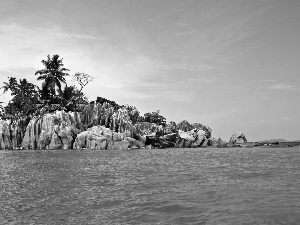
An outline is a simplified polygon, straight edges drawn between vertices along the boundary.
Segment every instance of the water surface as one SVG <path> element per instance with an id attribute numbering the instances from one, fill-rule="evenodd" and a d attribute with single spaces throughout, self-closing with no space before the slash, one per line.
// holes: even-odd
<path id="1" fill-rule="evenodd" d="M 110 151 L 49 150 L 37 151 L 32 150 L 20 151 L 0 151 L 0 218 L 1 224 L 300 224 L 300 147 L 293 148 L 213 149 L 173 149 Z"/>

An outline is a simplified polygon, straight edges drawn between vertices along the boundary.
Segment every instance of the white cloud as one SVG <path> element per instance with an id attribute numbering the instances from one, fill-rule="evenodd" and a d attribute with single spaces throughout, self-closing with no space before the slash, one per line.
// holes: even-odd
<path id="1" fill-rule="evenodd" d="M 299 92 L 300 90 L 300 86 L 292 84 L 282 83 L 277 83 L 270 86 L 270 88 L 271 90 L 286 91 Z"/>
<path id="2" fill-rule="evenodd" d="M 46 58 L 46 55 L 58 54 L 64 58 L 63 62 L 67 68 L 71 69 L 70 73 L 81 72 L 85 72 L 96 78 L 92 83 L 87 85 L 84 90 L 88 96 L 94 97 L 100 95 L 99 88 L 107 90 L 113 90 L 118 89 L 123 90 L 124 94 L 132 97 L 136 95 L 133 90 L 130 90 L 130 85 L 145 81 L 151 77 L 159 75 L 157 67 L 151 57 L 141 53 L 132 54 L 117 48 L 112 48 L 104 37 L 95 37 L 90 35 L 82 34 L 67 33 L 57 26 L 42 28 L 31 29 L 16 23 L 2 23 L 0 26 L 0 45 L 1 53 L 0 58 L 1 62 L 0 67 L 0 71 L 6 75 L 0 75 L 0 83 L 6 81 L 8 76 L 14 76 L 18 78 L 30 77 L 29 82 L 35 82 L 34 72 L 39 69 L 44 68 L 40 61 Z M 149 95 L 143 95 L 145 98 Z"/>

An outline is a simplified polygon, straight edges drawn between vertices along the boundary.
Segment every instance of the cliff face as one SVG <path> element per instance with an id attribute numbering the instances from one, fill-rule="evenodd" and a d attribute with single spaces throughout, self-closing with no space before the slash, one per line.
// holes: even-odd
<path id="1" fill-rule="evenodd" d="M 138 115 L 138 110 L 122 108 L 116 110 L 110 105 L 105 103 L 103 104 L 90 104 L 84 107 L 83 111 L 81 113 L 73 112 L 56 111 L 53 113 L 37 117 L 31 119 L 27 127 L 22 144 L 22 149 L 108 149 L 123 149 L 134 146 L 141 146 L 143 144 L 137 140 L 127 139 L 134 136 L 140 139 L 142 138 L 138 135 L 139 131 L 137 129 L 138 125 L 133 125 L 132 120 L 136 122 Z"/>
<path id="2" fill-rule="evenodd" d="M 7 120 L 1 120 L 0 118 L 0 150 L 9 149 L 16 149 L 20 147 L 22 143 L 25 130 L 26 130 L 27 122 L 27 118 L 23 118 L 15 121 Z"/>
<path id="3" fill-rule="evenodd" d="M 115 110 L 114 107 L 106 103 L 102 104 L 104 105 L 98 104 L 90 104 L 86 106 L 83 110 L 81 114 L 81 120 L 84 127 L 88 128 L 94 126 L 104 126 L 109 129 L 116 132 L 122 133 L 126 131 L 130 131 L 133 132 L 135 128 L 134 129 L 134 124 L 136 124 L 137 118 L 139 114 L 137 110 L 133 108 L 127 110 L 125 107 Z"/>
<path id="4" fill-rule="evenodd" d="M 23 149 L 67 149 L 71 148 L 75 139 L 77 135 L 83 128 L 81 122 L 79 113 L 75 112 L 71 112 L 67 113 L 63 111 L 57 111 L 52 114 L 46 114 L 42 116 L 32 118 L 27 126 L 25 134 L 23 139 L 22 146 Z"/>

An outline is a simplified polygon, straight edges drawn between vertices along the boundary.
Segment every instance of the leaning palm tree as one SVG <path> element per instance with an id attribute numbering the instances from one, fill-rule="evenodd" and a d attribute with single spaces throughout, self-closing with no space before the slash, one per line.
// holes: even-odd
<path id="1" fill-rule="evenodd" d="M 4 88 L 3 89 L 3 94 L 9 90 L 11 91 L 15 90 L 17 85 L 18 85 L 17 81 L 15 77 L 9 77 L 9 82 L 7 83 L 8 82 L 3 82 L 4 84 L 0 89 Z"/>
<path id="2" fill-rule="evenodd" d="M 40 76 L 36 79 L 39 80 L 44 80 L 43 84 L 43 88 L 47 89 L 49 92 L 52 98 L 54 94 L 55 96 L 55 86 L 57 86 L 60 92 L 61 90 L 61 83 L 67 84 L 66 83 L 65 75 L 66 76 L 70 75 L 66 72 L 70 70 L 65 68 L 64 69 L 64 65 L 62 62 L 63 58 L 59 60 L 59 55 L 53 55 L 52 58 L 48 54 L 47 59 L 48 60 L 43 60 L 41 61 L 45 67 L 44 69 L 36 71 L 35 75 L 39 75 Z"/>

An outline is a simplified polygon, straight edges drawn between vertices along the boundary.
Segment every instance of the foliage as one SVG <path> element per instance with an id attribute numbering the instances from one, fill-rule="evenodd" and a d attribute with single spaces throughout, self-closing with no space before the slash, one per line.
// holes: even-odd
<path id="1" fill-rule="evenodd" d="M 165 134 L 173 133 L 177 133 L 178 131 L 178 130 L 177 126 L 175 122 L 171 121 L 170 123 L 166 124 L 165 129 Z"/>
<path id="2" fill-rule="evenodd" d="M 144 117 L 139 117 L 139 121 L 143 121 L 158 124 L 156 125 L 160 125 L 165 126 L 166 124 L 166 118 L 162 116 L 159 114 L 160 110 L 157 110 L 157 112 L 147 113 L 144 114 Z"/>
<path id="3" fill-rule="evenodd" d="M 52 100 L 55 99 L 55 93 L 56 95 L 55 87 L 57 86 L 59 91 L 61 91 L 61 83 L 65 83 L 66 84 L 65 76 L 66 76 L 70 75 L 66 72 L 70 70 L 63 67 L 64 65 L 62 62 L 63 59 L 59 59 L 59 55 L 53 55 L 51 58 L 49 54 L 46 60 L 42 60 L 41 62 L 42 62 L 45 68 L 40 70 L 36 71 L 35 75 L 39 75 L 40 76 L 36 79 L 39 80 L 44 80 L 43 85 L 42 83 L 41 95 L 42 99 L 48 100 Z"/>
<path id="4" fill-rule="evenodd" d="M 19 80 L 19 84 L 16 79 L 17 78 L 11 77 L 10 77 L 8 83 L 4 82 L 4 86 L 1 88 L 3 88 L 5 92 L 9 90 L 11 91 L 11 95 L 13 96 L 12 100 L 8 103 L 8 105 L 4 107 L 5 112 L 7 116 L 22 116 L 32 114 L 37 108 L 37 103 L 39 102 L 39 98 L 37 90 L 37 86 L 29 82 L 25 79 Z"/>
<path id="5" fill-rule="evenodd" d="M 108 103 L 113 106 L 115 110 L 119 109 L 120 107 L 120 105 L 119 105 L 114 101 L 109 100 L 105 98 L 101 97 L 98 96 L 96 100 L 96 103 L 98 103 L 102 104 L 106 102 L 107 103 Z"/>
<path id="6" fill-rule="evenodd" d="M 4 93 L 10 90 L 13 97 L 12 99 L 5 107 L 1 106 L 0 109 L 1 117 L 6 117 L 11 118 L 25 115 L 36 115 L 45 113 L 57 108 L 69 111 L 77 111 L 80 107 L 81 104 L 88 104 L 88 99 L 81 91 L 83 87 L 87 85 L 93 78 L 87 74 L 81 73 L 76 73 L 75 77 L 77 81 L 81 86 L 80 91 L 74 86 L 67 86 L 65 77 L 70 75 L 66 72 L 70 71 L 65 68 L 61 58 L 57 55 L 52 56 L 48 55 L 46 60 L 40 61 L 44 64 L 44 69 L 36 71 L 35 75 L 38 75 L 37 80 L 44 80 L 40 88 L 35 85 L 30 83 L 25 79 L 20 80 L 19 83 L 15 77 L 8 77 L 8 82 L 3 82 L 4 84 L 2 88 Z M 63 82 L 65 85 L 64 89 L 61 87 Z"/>
<path id="7" fill-rule="evenodd" d="M 67 111 L 77 111 L 78 105 L 83 104 L 88 104 L 88 100 L 86 96 L 79 90 L 74 86 L 65 86 L 64 90 L 58 90 L 60 102 L 60 105 L 65 108 L 66 108 Z"/>
<path id="8" fill-rule="evenodd" d="M 8 84 L 7 82 L 3 82 L 4 84 L 4 86 L 0 88 L 1 89 L 3 89 L 3 93 L 7 92 L 8 90 L 12 91 L 15 90 L 18 85 L 17 81 L 15 77 L 8 77 L 9 81 L 8 79 Z"/>
<path id="9" fill-rule="evenodd" d="M 79 84 L 81 88 L 80 89 L 81 92 L 84 86 L 85 87 L 88 83 L 94 79 L 93 77 L 87 74 L 78 72 L 73 75 L 72 76 L 72 80 L 75 84 L 75 82 Z"/>

